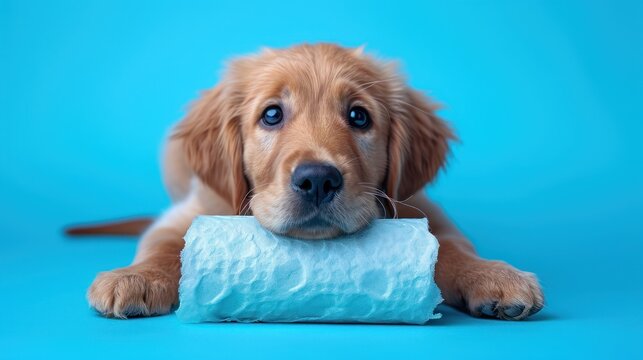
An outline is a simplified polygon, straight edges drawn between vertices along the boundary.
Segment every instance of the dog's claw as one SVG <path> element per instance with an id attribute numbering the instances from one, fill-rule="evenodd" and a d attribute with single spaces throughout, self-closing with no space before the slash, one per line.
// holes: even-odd
<path id="1" fill-rule="evenodd" d="M 526 308 L 524 304 L 516 304 L 508 306 L 502 308 L 501 311 L 505 316 L 511 318 L 515 318 L 519 316 L 524 312 L 525 308 Z"/>
<path id="2" fill-rule="evenodd" d="M 530 309 L 529 314 L 530 316 L 535 314 L 539 312 L 543 307 L 544 306 L 536 305 Z"/>
<path id="3" fill-rule="evenodd" d="M 478 310 L 480 313 L 486 316 L 495 317 L 497 312 L 497 302 L 495 302 L 491 303 L 483 304 Z"/>

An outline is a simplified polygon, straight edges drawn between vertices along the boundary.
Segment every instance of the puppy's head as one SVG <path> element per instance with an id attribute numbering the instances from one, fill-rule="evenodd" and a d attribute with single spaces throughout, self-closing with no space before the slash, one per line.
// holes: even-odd
<path id="1" fill-rule="evenodd" d="M 258 55 L 235 60 L 219 85 L 205 94 L 195 105 L 187 117 L 178 127 L 175 136 L 183 138 L 188 160 L 195 173 L 242 214 L 252 213 L 264 227 L 276 233 L 305 238 L 326 238 L 357 231 L 376 217 L 391 215 L 390 207 L 386 207 L 386 197 L 405 200 L 433 178 L 444 162 L 448 151 L 448 142 L 453 136 L 448 126 L 434 114 L 434 109 L 422 95 L 407 87 L 391 67 L 362 54 L 361 50 L 347 49 L 332 45 L 321 44 L 300 46 L 283 50 L 265 50 Z"/>

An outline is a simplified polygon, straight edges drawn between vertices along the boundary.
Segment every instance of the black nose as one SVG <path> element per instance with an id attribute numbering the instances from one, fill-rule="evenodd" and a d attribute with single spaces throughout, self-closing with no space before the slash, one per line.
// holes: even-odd
<path id="1" fill-rule="evenodd" d="M 318 206 L 323 203 L 330 202 L 334 197 L 336 192 L 340 190 L 343 184 L 343 179 L 341 173 L 333 166 L 316 163 L 305 163 L 296 167 L 291 177 L 291 184 L 294 191 L 307 201 L 313 203 Z"/>

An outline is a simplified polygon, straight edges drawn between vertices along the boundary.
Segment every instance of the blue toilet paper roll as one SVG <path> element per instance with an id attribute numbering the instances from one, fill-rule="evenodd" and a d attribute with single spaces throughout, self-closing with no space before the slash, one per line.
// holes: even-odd
<path id="1" fill-rule="evenodd" d="M 328 240 L 300 240 L 276 235 L 262 228 L 255 218 L 246 216 L 202 216 L 195 219 L 185 237 L 185 247 L 182 253 L 182 276 L 179 289 L 180 305 L 176 313 L 180 320 L 187 322 L 311 322 L 394 323 L 425 324 L 428 320 L 441 317 L 433 311 L 442 300 L 440 291 L 434 281 L 434 271 L 438 250 L 437 240 L 429 233 L 427 219 L 389 219 L 375 220 L 369 227 L 355 234 Z"/>

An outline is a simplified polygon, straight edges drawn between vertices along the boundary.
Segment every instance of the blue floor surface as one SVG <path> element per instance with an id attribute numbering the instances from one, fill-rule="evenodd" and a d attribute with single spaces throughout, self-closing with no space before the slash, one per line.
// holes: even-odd
<path id="1" fill-rule="evenodd" d="M 0 359 L 41 358 L 123 359 L 132 358 L 317 358 L 321 359 L 360 358 L 413 359 L 438 358 L 599 358 L 618 359 L 643 358 L 643 148 L 640 141 L 643 134 L 643 7 L 640 1 L 477 1 L 312 3 L 303 8 L 291 1 L 260 5 L 249 2 L 82 1 L 36 2 L 7 0 L 0 4 Z M 542 312 L 525 322 L 482 321 L 442 306 L 443 318 L 425 326 L 224 324 L 185 325 L 171 316 L 123 321 L 101 318 L 88 308 L 84 293 L 97 272 L 127 265 L 134 255 L 136 240 L 112 238 L 67 239 L 60 232 L 65 224 L 140 214 L 157 214 L 169 204 L 160 182 L 158 155 L 162 137 L 200 90 L 214 84 L 225 58 L 254 51 L 262 45 L 280 46 L 323 39 L 354 47 L 367 42 L 367 51 L 400 60 L 411 84 L 446 105 L 441 114 L 452 123 L 463 142 L 455 144 L 449 168 L 428 190 L 488 258 L 501 259 L 539 276 L 548 301 Z"/>

